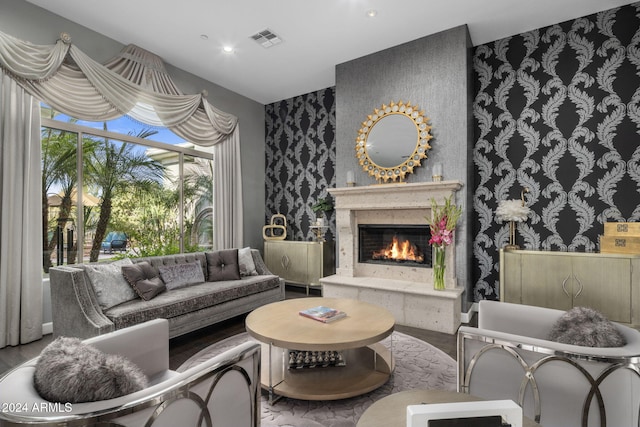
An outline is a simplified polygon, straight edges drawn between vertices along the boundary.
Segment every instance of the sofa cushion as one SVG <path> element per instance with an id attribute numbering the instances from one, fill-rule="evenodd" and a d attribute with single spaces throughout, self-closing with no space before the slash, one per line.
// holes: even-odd
<path id="1" fill-rule="evenodd" d="M 161 280 L 157 273 L 148 262 L 145 261 L 134 264 L 121 266 L 123 275 L 136 292 L 142 299 L 147 300 L 151 299 L 160 293 L 165 291 L 166 289 L 165 283 Z"/>
<path id="2" fill-rule="evenodd" d="M 246 247 L 238 250 L 238 261 L 240 273 L 241 276 L 253 276 L 258 275 L 251 251 L 251 247 Z"/>
<path id="3" fill-rule="evenodd" d="M 621 347 L 625 345 L 626 341 L 615 325 L 599 312 L 593 309 L 585 307 L 574 307 L 559 318 L 552 328 L 549 334 L 549 340 L 561 343 L 575 345 L 593 347 Z"/>
<path id="4" fill-rule="evenodd" d="M 132 261 L 128 258 L 109 263 L 97 264 L 88 264 L 84 265 L 84 270 L 90 281 L 95 291 L 96 297 L 101 308 L 104 310 L 125 302 L 133 300 L 138 298 L 138 296 L 123 276 L 121 269 L 122 265 L 131 265 Z"/>
<path id="5" fill-rule="evenodd" d="M 124 357 L 116 354 L 106 354 L 92 346 L 85 344 L 78 338 L 58 337 L 43 350 L 37 361 L 34 373 L 34 386 L 41 397 L 51 402 L 76 403 L 107 400 L 126 395 L 147 388 L 148 380 L 140 368 Z"/>
<path id="6" fill-rule="evenodd" d="M 205 279 L 199 259 L 193 263 L 189 263 L 163 266 L 158 267 L 159 273 L 168 290 L 172 290 L 197 283 L 201 283 L 205 281 Z"/>
<path id="7" fill-rule="evenodd" d="M 161 294 L 149 301 L 136 300 L 125 303 L 105 311 L 104 314 L 114 323 L 116 330 L 157 318 L 165 318 L 169 319 L 207 308 L 243 297 L 281 287 L 279 276 L 271 275 L 261 275 L 242 278 L 241 280 L 210 282 L 192 285 Z"/>
<path id="8" fill-rule="evenodd" d="M 238 249 L 229 249 L 212 252 L 207 252 L 206 256 L 208 268 L 208 281 L 238 280 L 241 278 L 238 260 Z"/>

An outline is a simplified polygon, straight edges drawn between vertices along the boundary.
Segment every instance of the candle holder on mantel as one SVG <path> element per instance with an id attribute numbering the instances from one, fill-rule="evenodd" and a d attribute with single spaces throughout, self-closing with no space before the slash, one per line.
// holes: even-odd
<path id="1" fill-rule="evenodd" d="M 347 176 L 346 183 L 347 187 L 355 187 L 356 185 L 354 174 L 354 172 L 353 171 L 349 171 L 347 172 Z"/>
<path id="2" fill-rule="evenodd" d="M 435 182 L 441 182 L 443 178 L 442 165 L 441 163 L 435 163 L 433 167 L 432 176 L 432 181 Z"/>

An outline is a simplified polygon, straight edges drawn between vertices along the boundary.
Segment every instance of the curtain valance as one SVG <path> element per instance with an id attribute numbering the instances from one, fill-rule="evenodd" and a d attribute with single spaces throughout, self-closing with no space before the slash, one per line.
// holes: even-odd
<path id="1" fill-rule="evenodd" d="M 168 128 L 181 137 L 202 146 L 212 146 L 225 140 L 237 127 L 237 118 L 217 109 L 206 100 L 206 94 L 185 95 L 180 92 L 166 72 L 162 60 L 157 56 L 134 45 L 126 46 L 118 56 L 104 64 L 94 61 L 71 43 L 70 37 L 63 33 L 55 45 L 34 45 L 0 32 L 0 66 L 29 92 L 55 109 L 78 119 L 94 121 L 106 121 L 125 115 L 148 125 Z"/>

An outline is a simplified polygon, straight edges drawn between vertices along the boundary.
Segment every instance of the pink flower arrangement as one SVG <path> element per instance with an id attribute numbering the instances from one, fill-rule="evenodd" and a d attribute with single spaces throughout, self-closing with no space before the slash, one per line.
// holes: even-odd
<path id="1" fill-rule="evenodd" d="M 455 230 L 457 222 L 462 213 L 462 209 L 451 202 L 452 195 L 449 198 L 445 199 L 445 203 L 442 207 L 437 205 L 435 199 L 432 198 L 431 202 L 432 206 L 432 219 L 426 218 L 430 226 L 431 236 L 429 242 L 431 245 L 443 247 L 450 245 L 453 241 L 453 234 Z"/>

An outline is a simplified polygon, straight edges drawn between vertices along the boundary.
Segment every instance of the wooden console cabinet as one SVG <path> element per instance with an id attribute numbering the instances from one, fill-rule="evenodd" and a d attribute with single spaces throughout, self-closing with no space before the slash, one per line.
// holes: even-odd
<path id="1" fill-rule="evenodd" d="M 319 286 L 321 278 L 335 273 L 335 255 L 334 250 L 335 246 L 333 242 L 298 241 L 276 240 L 264 241 L 265 263 L 271 272 L 281 277 L 287 282 L 306 286 L 307 294 L 310 286 Z"/>
<path id="2" fill-rule="evenodd" d="M 640 326 L 640 255 L 589 253 L 518 250 L 500 250 L 500 297 L 501 301 L 567 310 L 576 306 L 585 306 L 593 308 L 601 312 L 611 320 Z"/>

